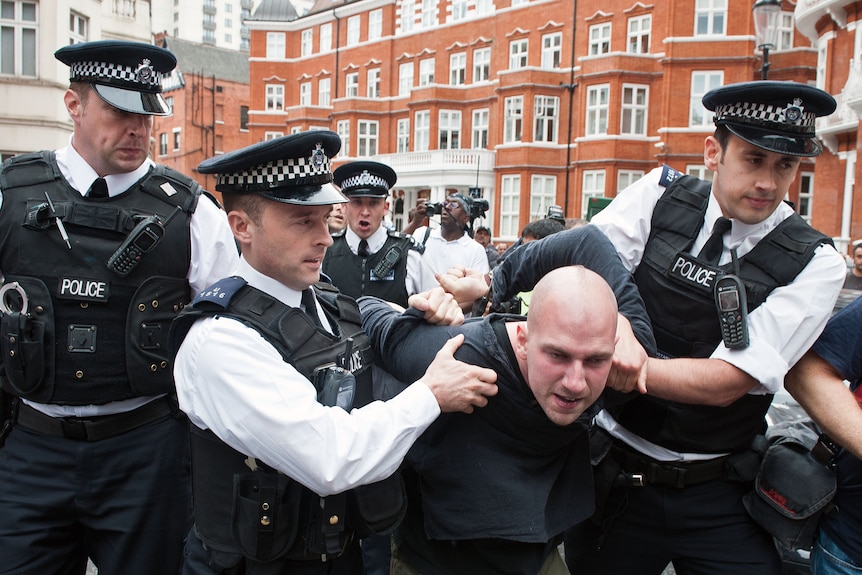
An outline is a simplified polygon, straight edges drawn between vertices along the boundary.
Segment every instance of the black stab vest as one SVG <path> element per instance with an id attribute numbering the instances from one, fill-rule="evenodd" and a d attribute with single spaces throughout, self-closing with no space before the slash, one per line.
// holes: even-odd
<path id="1" fill-rule="evenodd" d="M 349 297 L 358 298 L 365 295 L 377 297 L 406 307 L 408 296 L 406 288 L 407 264 L 408 252 L 413 244 L 411 238 L 390 231 L 386 241 L 381 249 L 364 259 L 352 253 L 343 233 L 335 236 L 333 245 L 327 250 L 323 264 L 324 273 L 331 278 L 333 284 Z M 379 277 L 374 273 L 375 269 L 393 249 L 398 255 L 398 259 L 385 276 Z"/>
<path id="2" fill-rule="evenodd" d="M 698 263 L 694 256 L 687 255 L 702 225 L 711 189 L 710 183 L 687 175 L 672 182 L 659 200 L 652 215 L 651 230 L 642 261 L 635 273 L 635 279 L 646 305 L 653 327 L 660 356 L 707 358 L 721 341 L 719 321 L 713 294 L 712 282 L 699 279 L 712 277 L 709 270 L 716 271 L 715 276 L 732 272 L 732 264 L 714 268 Z M 613 414 L 625 428 L 654 443 L 679 452 L 713 453 L 740 451 L 749 448 L 755 436 L 765 430 L 765 415 L 773 395 L 747 395 L 725 407 L 683 404 L 648 396 L 640 396 L 614 410 Z M 758 307 L 775 288 L 790 283 L 808 263 L 819 245 L 832 243 L 830 239 L 811 227 L 798 214 L 793 214 L 776 227 L 748 253 L 739 259 L 739 275 L 745 284 L 749 313 Z M 702 272 L 700 276 L 691 273 L 687 282 L 675 271 L 681 264 Z"/>
<path id="3" fill-rule="evenodd" d="M 97 200 L 86 199 L 63 178 L 51 151 L 15 156 L 0 167 L 0 189 L 3 201 L 0 211 L 0 267 L 7 283 L 18 282 L 28 297 L 28 313 L 18 317 L 4 316 L 3 332 L 21 335 L 19 349 L 4 349 L 4 390 L 36 402 L 75 405 L 102 404 L 115 400 L 173 392 L 172 369 L 168 360 L 167 339 L 170 323 L 191 297 L 187 277 L 191 257 L 190 222 L 202 190 L 196 182 L 164 166 L 154 166 L 144 177 L 119 196 Z M 153 214 L 168 222 L 163 238 L 125 278 L 108 268 L 105 264 L 140 219 Z M 71 241 L 71 249 L 63 242 L 54 215 L 62 219 Z M 52 213 L 45 195 L 49 194 L 56 211 Z"/>

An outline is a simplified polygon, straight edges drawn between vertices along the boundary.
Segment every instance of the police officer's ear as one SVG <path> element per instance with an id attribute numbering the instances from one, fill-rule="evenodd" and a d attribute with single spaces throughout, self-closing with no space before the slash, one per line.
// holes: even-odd
<path id="1" fill-rule="evenodd" d="M 73 122 L 78 121 L 82 115 L 84 110 L 84 100 L 77 90 L 70 88 L 66 90 L 64 97 L 64 103 L 69 114 Z"/>
<path id="2" fill-rule="evenodd" d="M 716 137 L 711 135 L 705 139 L 704 148 L 704 163 L 707 168 L 713 171 L 715 171 L 722 158 L 723 149 L 720 143 Z"/>
<path id="3" fill-rule="evenodd" d="M 250 244 L 253 233 L 252 229 L 256 225 L 252 217 L 244 210 L 239 208 L 230 211 L 227 215 L 229 225 L 233 234 L 240 246 Z"/>

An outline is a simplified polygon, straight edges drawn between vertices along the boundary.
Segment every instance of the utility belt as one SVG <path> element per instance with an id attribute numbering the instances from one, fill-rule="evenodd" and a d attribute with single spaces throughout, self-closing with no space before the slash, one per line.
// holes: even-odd
<path id="1" fill-rule="evenodd" d="M 79 418 L 75 417 L 50 417 L 19 400 L 17 408 L 17 424 L 26 429 L 49 436 L 89 442 L 112 438 L 178 412 L 176 400 L 173 396 L 164 396 L 128 412 L 109 415 Z"/>
<path id="2" fill-rule="evenodd" d="M 653 459 L 614 443 L 608 455 L 620 466 L 621 470 L 617 480 L 619 484 L 634 487 L 643 487 L 647 485 L 656 485 L 667 486 L 679 489 L 689 486 L 721 479 L 730 479 L 733 474 L 729 464 L 733 455 L 720 456 L 712 460 L 692 462 L 664 462 Z"/>

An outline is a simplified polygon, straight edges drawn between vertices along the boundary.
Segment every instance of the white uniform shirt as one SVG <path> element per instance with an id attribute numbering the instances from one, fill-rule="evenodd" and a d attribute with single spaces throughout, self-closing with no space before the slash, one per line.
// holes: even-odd
<path id="1" fill-rule="evenodd" d="M 318 403 L 314 385 L 283 359 L 276 349 L 262 338 L 259 333 L 235 320 L 227 318 L 207 318 L 194 323 L 182 344 L 176 359 L 174 372 L 180 406 L 195 425 L 212 431 L 223 441 L 241 453 L 257 458 L 323 496 L 344 491 L 355 486 L 382 480 L 395 471 L 414 442 L 441 412 L 436 400 L 427 385 L 418 381 L 388 402 L 377 401 L 349 413 L 338 407 L 328 407 Z M 299 307 L 301 294 L 258 272 L 241 259 L 236 275 L 288 305 Z"/>
<path id="2" fill-rule="evenodd" d="M 790 284 L 776 288 L 748 317 L 750 345 L 743 349 L 729 350 L 720 342 L 709 358 L 721 359 L 735 366 L 761 383 L 749 393 L 756 394 L 774 393 L 782 387 L 786 373 L 812 345 L 825 326 L 843 283 L 846 267 L 843 259 L 832 246 L 823 245 L 816 250 L 813 258 Z M 633 273 L 640 264 L 650 232 L 652 213 L 665 188 L 658 184 L 663 168 L 656 168 L 621 192 L 609 206 L 592 218 L 591 224 L 598 226 L 613 243 L 627 268 Z M 719 264 L 723 265 L 731 260 L 730 249 L 736 248 L 738 257 L 742 257 L 794 211 L 783 202 L 765 221 L 751 225 L 734 220 L 731 231 L 725 238 L 724 249 Z M 697 254 L 711 233 L 714 222 L 722 213 L 714 196 L 710 195 L 703 226 L 691 249 L 691 254 Z M 659 459 L 692 458 L 671 456 L 672 451 L 645 449 L 642 438 L 638 441 L 626 440 L 629 444 L 640 443 L 639 449 Z M 615 435 L 616 423 L 603 411 L 599 422 Z"/>
<path id="3" fill-rule="evenodd" d="M 236 266 L 238 259 L 236 244 L 227 222 L 226 214 L 207 198 L 201 198 L 191 219 L 190 231 L 191 237 L 191 263 L 187 275 L 193 296 L 216 281 L 229 275 Z M 151 401 L 153 397 L 140 397 L 100 405 L 84 406 L 64 406 L 48 404 L 27 403 L 42 412 L 55 417 L 75 416 L 86 417 L 126 412 Z M 71 186 L 84 196 L 98 175 L 72 146 L 70 136 L 70 144 L 65 148 L 56 151 L 55 156 L 61 173 Z M 148 158 L 136 171 L 106 176 L 110 196 L 115 196 L 125 191 L 144 176 L 154 163 Z"/>
<path id="4" fill-rule="evenodd" d="M 419 292 L 419 288 L 422 277 L 422 268 L 423 266 L 421 254 L 415 250 L 409 248 L 407 257 L 405 285 L 407 294 L 409 296 Z M 367 240 L 370 253 L 375 254 L 382 248 L 388 237 L 388 231 L 382 224 Z M 361 239 L 348 225 L 345 230 L 345 238 L 349 248 L 354 255 L 358 255 L 358 247 Z"/>
<path id="5" fill-rule="evenodd" d="M 458 239 L 451 241 L 444 239 L 439 229 L 433 229 L 425 243 L 425 250 L 422 256 L 423 267 L 421 279 L 417 292 L 424 292 L 440 285 L 435 278 L 435 274 L 443 274 L 456 265 L 462 265 L 486 274 L 490 269 L 484 247 L 469 236 L 466 232 Z M 414 232 L 413 237 L 417 244 L 421 244 L 425 238 L 426 227 L 421 227 Z"/>

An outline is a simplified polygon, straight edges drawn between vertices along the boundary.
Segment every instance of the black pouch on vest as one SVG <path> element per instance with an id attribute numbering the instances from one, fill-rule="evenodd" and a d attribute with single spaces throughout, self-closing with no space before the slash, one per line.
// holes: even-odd
<path id="1" fill-rule="evenodd" d="M 3 366 L 9 387 L 18 395 L 28 395 L 40 387 L 44 380 L 46 369 L 46 357 L 45 326 L 43 322 L 32 319 L 28 314 L 16 313 L 4 313 L 0 322 L 0 352 L 3 358 Z"/>
<path id="2" fill-rule="evenodd" d="M 267 562 L 287 555 L 296 541 L 300 526 L 298 520 L 301 501 L 301 488 L 292 488 L 299 485 L 282 474 L 268 473 L 243 473 L 234 475 L 234 505 L 232 516 L 233 539 L 245 557 L 261 562 Z"/>
<path id="3" fill-rule="evenodd" d="M 400 471 L 396 471 L 393 475 L 379 482 L 361 486 L 353 489 L 349 496 L 350 518 L 350 525 L 360 538 L 372 535 L 384 535 L 392 533 L 401 523 L 406 514 L 407 504 L 406 490 Z"/>
<path id="4" fill-rule="evenodd" d="M 753 490 L 742 499 L 749 515 L 782 545 L 790 550 L 809 549 L 813 546 L 820 518 L 833 507 L 831 503 L 837 488 L 836 476 L 832 467 L 816 459 L 812 453 L 811 437 L 816 444 L 818 434 L 803 424 L 795 423 L 796 428 L 786 434 L 782 431 L 772 436 L 770 445 L 766 451 Z"/>

